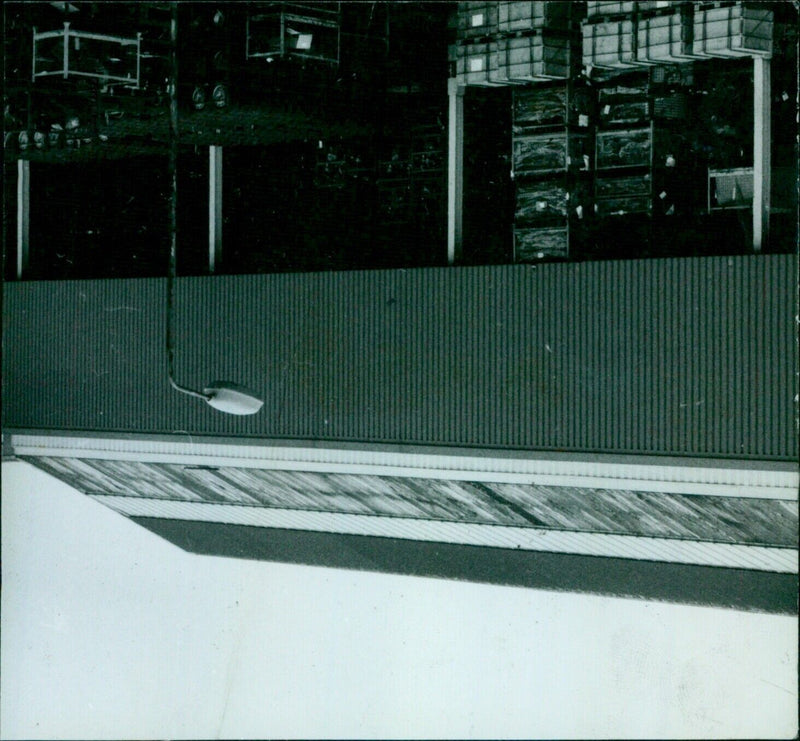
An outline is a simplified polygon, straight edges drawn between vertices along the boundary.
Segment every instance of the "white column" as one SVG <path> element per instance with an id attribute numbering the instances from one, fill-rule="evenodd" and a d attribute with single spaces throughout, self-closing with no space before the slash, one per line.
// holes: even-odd
<path id="1" fill-rule="evenodd" d="M 462 250 L 463 164 L 464 108 L 464 86 L 459 86 L 456 79 L 448 79 L 449 110 L 448 121 L 448 229 L 447 234 L 448 264 L 452 265 L 460 259 Z"/>
<path id="2" fill-rule="evenodd" d="M 209 210 L 208 214 L 209 236 L 209 271 L 214 273 L 220 262 L 222 257 L 222 228 L 223 224 L 222 205 L 223 190 L 222 185 L 223 150 L 221 146 L 209 146 Z"/>
<path id="3" fill-rule="evenodd" d="M 754 60 L 754 127 L 753 174 L 754 182 L 752 215 L 753 219 L 753 249 L 756 253 L 766 247 L 769 237 L 769 226 L 771 179 L 771 91 L 770 60 L 756 56 Z"/>
<path id="4" fill-rule="evenodd" d="M 29 238 L 30 216 L 30 161 L 19 158 L 17 170 L 17 239 L 16 262 L 16 276 L 19 280 L 27 273 L 29 264 Z"/>

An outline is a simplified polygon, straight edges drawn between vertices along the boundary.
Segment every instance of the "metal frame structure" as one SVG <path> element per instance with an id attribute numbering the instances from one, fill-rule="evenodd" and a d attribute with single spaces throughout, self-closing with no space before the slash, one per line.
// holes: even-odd
<path id="1" fill-rule="evenodd" d="M 140 85 L 141 69 L 141 32 L 134 38 L 74 31 L 70 29 L 70 23 L 65 21 L 63 30 L 37 33 L 36 28 L 33 29 L 32 80 L 47 76 L 62 76 L 65 80 L 71 75 L 122 83 L 134 89 L 138 89 Z M 87 39 L 117 43 L 122 47 L 136 45 L 136 78 L 124 77 L 111 74 L 101 74 L 82 71 L 70 68 L 70 42 L 73 38 L 78 44 L 81 39 Z M 52 38 L 58 38 L 63 36 L 63 69 L 51 71 L 37 71 L 36 67 L 37 55 L 37 42 Z"/>
<path id="2" fill-rule="evenodd" d="M 248 15 L 246 21 L 245 59 L 265 59 L 276 56 L 281 57 L 289 55 L 301 58 L 311 59 L 338 64 L 341 56 L 341 25 L 339 20 L 337 4 L 337 11 L 330 13 L 330 19 L 313 16 L 287 12 L 283 9 L 277 8 L 271 12 Z M 286 22 L 299 22 L 330 29 L 336 29 L 337 39 L 336 58 L 329 57 L 318 54 L 306 54 L 293 50 L 286 50 Z M 251 51 L 251 22 L 261 20 L 278 18 L 280 22 L 280 49 L 268 52 L 258 53 Z"/>

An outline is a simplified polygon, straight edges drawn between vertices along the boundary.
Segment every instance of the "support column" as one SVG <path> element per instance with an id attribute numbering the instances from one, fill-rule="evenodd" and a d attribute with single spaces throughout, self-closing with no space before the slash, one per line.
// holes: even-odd
<path id="1" fill-rule="evenodd" d="M 27 274 L 29 265 L 30 200 L 30 160 L 18 159 L 17 174 L 17 226 L 16 275 L 17 279 L 21 279 Z"/>
<path id="2" fill-rule="evenodd" d="M 209 262 L 209 271 L 213 273 L 219 265 L 222 258 L 222 228 L 223 224 L 222 205 L 222 198 L 223 194 L 222 185 L 223 150 L 221 146 L 209 146 L 209 155 L 209 250 L 208 254 Z"/>
<path id="3" fill-rule="evenodd" d="M 463 197 L 463 161 L 464 129 L 464 86 L 459 86 L 456 79 L 448 79 L 449 110 L 448 114 L 448 229 L 447 234 L 448 264 L 452 265 L 461 259 L 462 251 Z"/>
<path id="4" fill-rule="evenodd" d="M 767 246 L 769 238 L 771 179 L 771 89 L 770 60 L 756 56 L 754 60 L 754 106 L 753 195 L 753 251 L 758 252 Z"/>

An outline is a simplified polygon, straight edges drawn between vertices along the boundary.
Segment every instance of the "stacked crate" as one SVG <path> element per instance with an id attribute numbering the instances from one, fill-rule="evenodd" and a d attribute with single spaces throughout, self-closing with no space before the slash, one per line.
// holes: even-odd
<path id="1" fill-rule="evenodd" d="M 598 89 L 598 126 L 596 134 L 596 148 L 595 211 L 599 217 L 615 216 L 632 213 L 650 214 L 652 202 L 652 181 L 651 174 L 654 134 L 646 73 L 640 73 L 635 80 L 628 80 L 624 83 L 617 79 Z"/>
<path id="2" fill-rule="evenodd" d="M 592 99 L 587 89 L 570 82 L 515 89 L 513 103 L 512 150 L 513 174 L 516 187 L 514 230 L 514 258 L 516 262 L 533 262 L 546 258 L 565 258 L 570 255 L 572 243 L 580 238 L 582 220 L 591 213 L 591 135 Z"/>
<path id="3" fill-rule="evenodd" d="M 698 3 L 693 16 L 693 52 L 700 57 L 736 57 L 759 56 L 770 57 L 772 52 L 773 22 L 773 11 L 763 5 L 738 2 L 733 5 L 717 7 L 716 4 Z"/>
<path id="4" fill-rule="evenodd" d="M 660 67 L 627 74 L 601 83 L 598 90 L 598 126 L 596 132 L 594 202 L 597 229 L 597 248 L 604 252 L 608 249 L 641 250 L 656 240 L 661 244 L 670 239 L 670 224 L 675 216 L 691 217 L 696 191 L 699 186 L 688 141 L 681 131 L 688 118 L 689 99 L 681 81 L 668 83 L 660 73 Z M 624 234 L 625 245 L 609 243 L 609 234 Z M 621 219 L 625 224 L 624 230 L 619 228 Z"/>
<path id="5" fill-rule="evenodd" d="M 730 3 L 689 2 L 685 0 L 653 0 L 645 2 L 588 2 L 586 21 L 583 26 L 583 64 L 593 68 L 617 70 L 668 63 L 677 63 L 713 57 L 770 56 L 772 51 L 773 12 L 762 4 L 739 1 Z"/>
<path id="6" fill-rule="evenodd" d="M 502 2 L 458 2 L 456 24 L 457 43 L 450 48 L 450 60 L 454 68 L 453 74 L 459 86 L 503 86 L 543 80 L 566 79 L 570 76 L 572 62 L 578 55 L 578 29 L 573 19 L 577 12 L 572 3 L 548 1 Z"/>

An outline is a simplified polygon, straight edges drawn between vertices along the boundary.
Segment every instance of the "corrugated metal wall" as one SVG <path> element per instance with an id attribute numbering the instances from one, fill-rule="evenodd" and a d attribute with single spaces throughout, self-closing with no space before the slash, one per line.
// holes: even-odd
<path id="1" fill-rule="evenodd" d="M 168 388 L 163 346 L 164 280 L 139 280 L 11 283 L 4 287 L 4 427 L 277 437 L 789 459 L 797 458 L 795 411 L 797 352 L 795 332 L 797 258 L 790 255 L 751 256 L 516 266 L 185 278 L 178 281 L 178 380 L 197 387 L 218 378 L 249 384 L 265 395 L 265 409 L 255 417 L 229 417 Z"/>

